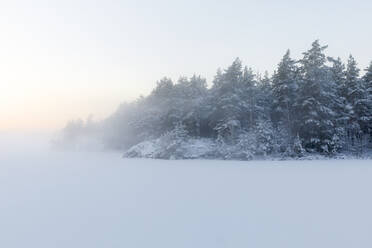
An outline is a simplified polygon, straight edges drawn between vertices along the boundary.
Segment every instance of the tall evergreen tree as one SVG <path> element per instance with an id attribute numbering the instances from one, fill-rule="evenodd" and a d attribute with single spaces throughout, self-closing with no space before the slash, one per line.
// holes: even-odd
<path id="1" fill-rule="evenodd" d="M 340 57 L 336 59 L 329 57 L 328 59 L 332 64 L 330 70 L 332 74 L 332 78 L 335 83 L 336 83 L 337 91 L 337 95 L 343 99 L 341 100 L 346 100 L 347 93 L 346 80 L 346 71 L 345 66 Z"/>
<path id="2" fill-rule="evenodd" d="M 366 72 L 364 76 L 363 77 L 364 83 L 365 81 L 366 89 L 368 89 L 368 94 L 371 95 L 372 95 L 372 60 L 369 65 L 365 70 Z"/>
<path id="3" fill-rule="evenodd" d="M 370 64 L 365 70 L 366 72 L 364 76 L 363 75 L 363 80 L 364 86 L 367 96 L 369 104 L 372 110 L 372 62 L 370 62 Z"/>
<path id="4" fill-rule="evenodd" d="M 277 70 L 273 76 L 273 84 L 272 88 L 273 94 L 273 120 L 276 125 L 285 127 L 287 129 L 287 133 L 291 136 L 290 139 L 294 136 L 294 129 L 293 125 L 294 119 L 294 105 L 296 97 L 297 82 L 297 78 L 296 73 L 297 69 L 294 60 L 290 56 L 290 52 L 288 49 L 278 66 Z"/>
<path id="5" fill-rule="evenodd" d="M 267 71 L 265 71 L 265 73 L 263 77 L 259 76 L 257 80 L 257 105 L 259 109 L 259 114 L 258 118 L 261 119 L 266 120 L 270 120 L 270 116 L 271 112 L 273 96 L 272 93 L 272 81 Z"/>
<path id="6" fill-rule="evenodd" d="M 304 53 L 304 57 L 300 61 L 301 65 L 300 70 L 301 76 L 297 96 L 296 105 L 298 116 L 296 117 L 299 130 L 299 135 L 303 142 L 305 148 L 309 151 L 316 151 L 324 153 L 330 153 L 334 151 L 335 147 L 334 137 L 336 133 L 334 120 L 336 115 L 334 111 L 334 100 L 336 96 L 335 87 L 330 74 L 329 69 L 326 65 L 326 58 L 324 51 L 328 46 L 320 46 L 318 39 L 312 43 L 311 49 Z"/>
<path id="7" fill-rule="evenodd" d="M 369 113 L 367 94 L 366 90 L 362 81 L 359 77 L 360 70 L 358 69 L 357 64 L 354 58 L 350 55 L 348 60 L 346 72 L 347 99 L 351 105 L 352 111 L 349 126 L 349 134 L 353 140 L 355 138 L 361 141 L 363 133 L 368 133 L 368 129 L 369 123 L 371 117 Z"/>
<path id="8" fill-rule="evenodd" d="M 240 122 L 242 114 L 241 102 L 240 93 L 240 83 L 241 83 L 243 74 L 242 69 L 242 65 L 240 59 L 236 58 L 232 64 L 223 72 L 218 71 L 212 86 L 210 103 L 212 106 L 210 116 L 210 124 L 214 130 L 216 130 L 219 135 L 225 132 L 230 132 L 230 136 L 235 136 L 230 129 L 232 129 L 231 125 L 240 126 Z"/>
<path id="9" fill-rule="evenodd" d="M 259 110 L 257 106 L 257 94 L 255 74 L 254 74 L 252 68 L 244 67 L 242 78 L 239 91 L 240 96 L 241 100 L 241 104 L 243 111 L 243 115 L 242 119 L 244 124 L 247 128 L 253 128 L 255 124 L 259 114 Z"/>
<path id="10" fill-rule="evenodd" d="M 176 124 L 182 123 L 187 131 L 189 135 L 198 136 L 202 135 L 201 129 L 205 126 L 203 107 L 207 93 L 207 87 L 206 80 L 199 76 L 194 75 L 189 79 L 185 77 L 181 77 L 175 87 L 176 92 L 174 102 L 172 106 L 174 116 L 176 116 Z"/>
<path id="11" fill-rule="evenodd" d="M 348 61 L 346 71 L 346 83 L 347 91 L 346 96 L 349 101 L 353 106 L 357 100 L 357 99 L 361 97 L 363 93 L 360 89 L 360 83 L 359 76 L 360 70 L 357 66 L 357 64 L 353 56 L 351 55 L 350 54 Z"/>
<path id="12" fill-rule="evenodd" d="M 351 109 L 347 99 L 346 73 L 345 65 L 344 64 L 339 57 L 336 59 L 329 57 L 328 60 L 333 64 L 330 68 L 331 75 L 332 79 L 335 83 L 336 87 L 336 96 L 334 100 L 335 106 L 334 110 L 336 114 L 336 118 L 335 121 L 336 125 L 337 135 L 339 139 L 338 146 L 347 149 L 348 143 L 347 126 L 351 117 Z"/>
<path id="13" fill-rule="evenodd" d="M 365 70 L 366 72 L 364 76 L 363 77 L 364 86 L 366 94 L 369 116 L 369 125 L 368 125 L 370 137 L 370 141 L 372 144 L 372 60 L 369 65 Z"/>

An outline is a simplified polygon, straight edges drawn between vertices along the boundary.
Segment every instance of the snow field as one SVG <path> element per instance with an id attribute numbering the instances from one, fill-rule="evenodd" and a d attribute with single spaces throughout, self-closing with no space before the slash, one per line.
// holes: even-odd
<path id="1" fill-rule="evenodd" d="M 136 159 L 123 159 L 119 153 L 87 152 L 59 152 L 49 150 L 46 145 L 33 139 L 22 143 L 20 138 L 7 147 L 2 139 L 0 149 L 0 247 L 33 247 L 38 248 L 61 247 L 111 247 L 203 247 L 372 247 L 372 241 L 372 164 L 370 160 L 286 161 L 255 161 L 245 162 L 202 160 L 175 161 Z"/>

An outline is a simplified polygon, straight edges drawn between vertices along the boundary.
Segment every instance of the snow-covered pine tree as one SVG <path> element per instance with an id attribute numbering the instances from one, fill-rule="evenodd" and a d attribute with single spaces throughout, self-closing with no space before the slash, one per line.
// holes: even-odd
<path id="1" fill-rule="evenodd" d="M 297 74 L 296 76 L 297 69 L 294 60 L 290 56 L 290 52 L 288 49 L 281 61 L 278 65 L 277 69 L 273 76 L 273 80 L 272 91 L 273 95 L 272 114 L 272 119 L 276 127 L 281 129 L 285 129 L 289 136 L 287 141 L 289 146 L 293 141 L 294 134 L 296 131 L 294 125 L 294 118 L 295 114 L 294 105 L 296 97 L 297 81 Z"/>
<path id="2" fill-rule="evenodd" d="M 337 145 L 340 148 L 348 149 L 348 139 L 346 130 L 351 114 L 351 106 L 348 102 L 347 98 L 346 75 L 345 65 L 344 64 L 339 57 L 336 59 L 329 57 L 328 60 L 333 64 L 330 68 L 331 76 L 336 85 L 336 97 L 334 100 L 335 106 L 334 110 L 336 114 L 336 132 L 339 141 Z"/>
<path id="3" fill-rule="evenodd" d="M 365 87 L 367 91 L 369 96 L 371 96 L 372 94 L 372 60 L 369 65 L 365 70 L 366 71 L 364 77 L 363 75 L 363 80 L 365 84 Z"/>
<path id="4" fill-rule="evenodd" d="M 243 114 L 242 119 L 241 119 L 244 127 L 250 129 L 254 128 L 259 115 L 260 115 L 259 111 L 260 111 L 257 105 L 257 83 L 255 77 L 256 77 L 252 69 L 245 66 L 243 72 L 241 81 L 239 85 L 239 95 L 241 100 L 240 104 Z"/>
<path id="5" fill-rule="evenodd" d="M 372 60 L 369 65 L 365 70 L 366 72 L 364 76 L 363 77 L 363 81 L 366 94 L 367 102 L 369 113 L 369 118 L 370 116 L 369 123 L 369 127 L 368 125 L 370 137 L 370 143 L 372 143 Z"/>
<path id="6" fill-rule="evenodd" d="M 360 71 L 354 58 L 350 55 L 348 60 L 346 74 L 347 98 L 350 104 L 352 109 L 351 116 L 348 127 L 348 133 L 353 145 L 357 145 L 358 151 L 363 148 L 364 135 L 369 132 L 369 124 L 371 117 L 369 111 L 367 96 L 366 90 L 362 81 L 359 77 L 359 73 Z"/>
<path id="7" fill-rule="evenodd" d="M 174 85 L 172 80 L 169 78 L 165 77 L 163 78 L 157 82 L 157 86 L 155 88 L 152 92 L 150 96 L 150 97 L 154 97 L 155 96 L 159 98 L 166 98 L 170 95 Z"/>
<path id="8" fill-rule="evenodd" d="M 257 82 L 257 86 L 256 95 L 257 101 L 256 101 L 258 109 L 258 118 L 264 120 L 268 120 L 272 119 L 270 117 L 272 105 L 273 98 L 272 91 L 272 81 L 267 71 L 266 70 L 263 77 L 259 76 L 258 75 Z"/>
<path id="9" fill-rule="evenodd" d="M 212 127 L 217 133 L 220 136 L 224 136 L 226 139 L 233 140 L 236 136 L 235 130 L 239 128 L 242 114 L 242 100 L 240 96 L 241 89 L 240 84 L 242 80 L 242 65 L 240 59 L 236 58 L 234 61 L 223 73 L 219 72 L 216 76 L 212 86 L 210 103 L 212 107 L 210 115 L 210 123 Z M 229 124 L 235 123 L 234 128 Z"/>
<path id="10" fill-rule="evenodd" d="M 157 86 L 155 88 L 151 93 L 148 98 L 146 104 L 149 109 L 157 109 L 158 115 L 157 119 L 161 122 L 157 125 L 159 130 L 159 132 L 155 135 L 157 136 L 173 129 L 176 123 L 180 121 L 180 116 L 175 116 L 172 108 L 175 104 L 176 94 L 176 90 L 175 85 L 170 78 L 165 77 L 157 82 Z"/>
<path id="11" fill-rule="evenodd" d="M 206 125 L 205 117 L 203 108 L 207 93 L 207 89 L 206 80 L 200 76 L 193 75 L 190 79 L 183 77 L 180 78 L 175 86 L 176 93 L 173 101 L 172 112 L 174 116 L 178 119 L 178 122 L 182 122 L 190 135 L 195 136 L 200 136 L 202 127 Z"/>
<path id="12" fill-rule="evenodd" d="M 306 150 L 312 152 L 316 151 L 327 154 L 334 152 L 335 147 L 334 140 L 336 132 L 334 120 L 336 115 L 333 109 L 335 105 L 334 100 L 336 97 L 336 88 L 332 79 L 329 69 L 326 65 L 326 58 L 324 51 L 328 46 L 320 46 L 318 39 L 312 43 L 311 49 L 304 53 L 304 57 L 300 61 L 300 81 L 297 93 L 296 107 L 297 113 L 297 122 L 299 134 Z"/>

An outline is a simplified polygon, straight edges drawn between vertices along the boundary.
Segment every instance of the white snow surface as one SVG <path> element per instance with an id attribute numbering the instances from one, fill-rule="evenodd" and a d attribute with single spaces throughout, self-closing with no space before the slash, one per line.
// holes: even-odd
<path id="1" fill-rule="evenodd" d="M 44 137 L 37 136 L 0 134 L 0 247 L 56 248 L 149 247 L 169 248 L 264 247 L 312 247 L 348 247 L 372 247 L 372 160 L 252 161 L 245 162 L 200 160 L 177 160 L 123 159 L 121 153 L 99 152 L 69 152 L 53 151 L 49 149 Z"/>

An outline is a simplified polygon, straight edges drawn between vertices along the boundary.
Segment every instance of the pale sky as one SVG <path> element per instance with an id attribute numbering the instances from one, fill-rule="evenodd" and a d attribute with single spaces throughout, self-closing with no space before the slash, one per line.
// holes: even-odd
<path id="1" fill-rule="evenodd" d="M 169 76 L 176 81 L 180 75 L 189 76 L 195 73 L 207 77 L 209 84 L 218 67 L 227 67 L 235 57 L 240 57 L 244 64 L 262 72 L 266 70 L 272 72 L 288 47 L 294 58 L 299 58 L 315 39 L 320 39 L 321 43 L 329 45 L 328 54 L 346 59 L 352 53 L 363 70 L 372 58 L 372 0 L 343 1 L 339 0 L 288 1 L 260 1 L 238 0 L 222 1 L 202 0 L 159 0 L 155 1 L 75 0 L 54 1 L 46 0 L 0 0 L 0 130 L 35 129 L 60 129 L 69 119 L 84 118 L 91 114 L 98 120 L 112 113 L 121 102 L 133 100 L 142 94 L 147 95 L 160 77 Z"/>

